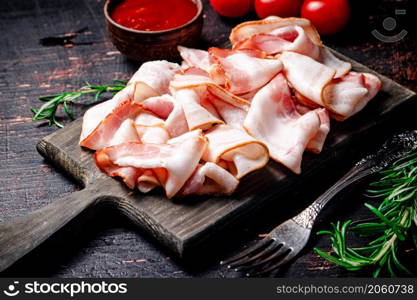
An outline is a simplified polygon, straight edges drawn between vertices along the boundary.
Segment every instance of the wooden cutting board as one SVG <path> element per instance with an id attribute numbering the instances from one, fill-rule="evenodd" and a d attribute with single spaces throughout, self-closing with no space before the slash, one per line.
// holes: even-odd
<path id="1" fill-rule="evenodd" d="M 174 252 L 180 257 L 185 258 L 208 243 L 214 235 L 215 236 L 238 220 L 242 220 L 255 210 L 278 198 L 285 190 L 299 188 L 303 183 L 303 179 L 314 174 L 321 168 L 328 166 L 340 158 L 337 154 L 351 143 L 354 137 L 367 131 L 385 119 L 393 109 L 415 96 L 413 92 L 397 84 L 391 80 L 344 56 L 335 52 L 341 59 L 351 62 L 355 71 L 375 73 L 383 82 L 382 90 L 361 113 L 342 123 L 334 122 L 323 152 L 319 155 L 305 155 L 303 163 L 303 174 L 299 176 L 292 174 L 278 164 L 271 161 L 267 167 L 244 178 L 235 194 L 225 197 L 193 197 L 187 201 L 166 199 L 160 189 L 147 195 L 126 188 L 124 184 L 101 173 L 95 165 L 92 152 L 79 147 L 78 143 L 82 123 L 81 119 L 43 139 L 37 145 L 38 151 L 47 159 L 70 174 L 85 187 L 82 191 L 73 194 L 43 209 L 9 224 L 0 225 L 0 270 L 5 268 L 35 247 L 87 207 L 99 201 L 110 201 L 118 209 L 142 229 L 160 243 Z"/>

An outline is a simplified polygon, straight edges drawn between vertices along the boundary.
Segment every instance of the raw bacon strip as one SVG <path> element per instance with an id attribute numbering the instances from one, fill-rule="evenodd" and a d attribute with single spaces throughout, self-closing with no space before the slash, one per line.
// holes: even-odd
<path id="1" fill-rule="evenodd" d="M 143 101 L 142 104 L 144 108 L 150 111 L 160 118 L 164 120 L 164 125 L 167 130 L 172 138 L 183 134 L 189 131 L 189 129 L 183 109 L 180 103 L 173 97 L 169 95 L 163 95 L 161 96 L 149 98 Z"/>
<path id="2" fill-rule="evenodd" d="M 137 182 L 137 188 L 143 193 L 148 193 L 154 189 L 159 186 L 161 186 L 161 184 L 157 177 L 152 170 L 146 170 L 138 177 Z"/>
<path id="3" fill-rule="evenodd" d="M 206 71 L 197 67 L 189 67 L 185 69 L 183 73 L 185 74 L 183 75 L 195 75 L 209 77 L 209 73 Z"/>
<path id="4" fill-rule="evenodd" d="M 307 145 L 307 150 L 317 154 L 321 153 L 321 152 L 323 148 L 327 137 L 330 131 L 330 120 L 328 112 L 326 109 L 317 109 L 316 111 L 319 117 L 320 121 L 320 126 L 318 131 L 316 135 L 311 139 Z"/>
<path id="5" fill-rule="evenodd" d="M 320 47 L 311 40 L 302 27 L 298 26 L 288 26 L 286 27 L 282 27 L 267 33 L 256 34 L 235 44 L 233 48 L 234 50 L 247 49 L 254 49 L 265 52 L 269 55 L 272 55 L 280 53 L 284 51 L 291 51 L 312 57 L 314 59 L 318 59 L 320 55 Z"/>
<path id="6" fill-rule="evenodd" d="M 281 163 L 298 175 L 301 171 L 301 166 L 302 156 L 309 142 L 317 135 L 320 125 L 320 120 L 316 111 L 312 111 L 308 112 L 302 116 L 297 112 L 295 105 L 292 99 L 288 85 L 283 75 L 279 74 L 266 86 L 258 92 L 253 101 L 247 117 L 244 123 L 245 127 L 252 136 L 267 145 L 271 158 Z"/>
<path id="7" fill-rule="evenodd" d="M 381 88 L 381 81 L 374 75 L 367 73 L 348 72 L 348 74 L 338 79 L 336 79 L 326 86 L 323 93 L 324 103 L 325 107 L 329 109 L 333 114 L 333 117 L 338 120 L 345 120 L 363 109 L 370 100 L 375 97 L 378 92 Z"/>
<path id="8" fill-rule="evenodd" d="M 234 45 L 243 40 L 245 40 L 257 34 L 265 33 L 269 33 L 280 28 L 291 26 L 298 26 L 302 27 L 305 32 L 310 39 L 317 45 L 322 45 L 319 34 L 309 20 L 301 18 L 285 18 L 271 17 L 262 20 L 245 22 L 235 27 L 232 31 L 230 36 L 230 40 L 233 46 Z"/>
<path id="9" fill-rule="evenodd" d="M 166 180 L 158 180 L 165 189 L 168 198 L 173 198 L 184 185 L 196 169 L 204 151 L 206 146 L 206 140 L 202 134 L 202 130 L 196 130 L 183 135 L 182 136 L 171 140 L 166 144 L 149 144 L 131 143 L 105 148 L 96 152 L 95 157 L 96 163 L 102 171 L 113 177 L 113 171 L 123 167 L 127 167 L 145 170 L 152 170 L 155 172 L 159 169 L 164 169 L 167 173 Z"/>
<path id="10" fill-rule="evenodd" d="M 227 125 L 220 125 L 213 128 L 205 134 L 209 143 L 206 151 L 203 156 L 204 161 L 218 163 L 222 160 L 229 162 L 234 166 L 231 169 L 233 175 L 239 179 L 251 172 L 264 167 L 268 161 L 268 151 L 264 144 L 255 139 L 244 132 Z"/>
<path id="11" fill-rule="evenodd" d="M 218 84 L 227 88 L 231 93 L 239 95 L 244 94 L 257 89 L 263 86 L 267 83 L 277 74 L 282 70 L 282 63 L 278 60 L 264 59 L 256 57 L 246 52 L 238 51 L 230 51 L 222 49 L 222 55 L 215 54 L 216 52 L 220 52 L 220 50 L 213 51 L 213 49 L 209 49 L 209 52 L 217 63 L 210 66 L 210 77 Z"/>
<path id="12" fill-rule="evenodd" d="M 213 94 L 209 91 L 207 95 L 208 101 L 210 101 L 213 105 L 220 116 L 222 120 L 224 120 L 226 124 L 230 126 L 244 131 L 243 124 L 247 114 L 247 110 L 224 101 L 219 97 Z"/>
<path id="13" fill-rule="evenodd" d="M 119 105 L 113 112 L 105 117 L 105 118 L 89 136 L 85 139 L 81 140 L 80 145 L 93 150 L 97 150 L 111 145 L 112 141 L 119 129 L 123 122 L 129 119 L 135 119 L 137 116 L 143 109 L 141 105 L 131 100 L 128 100 Z"/>
<path id="14" fill-rule="evenodd" d="M 339 78 L 347 74 L 352 69 L 352 65 L 350 63 L 346 62 L 345 62 L 336 57 L 331 51 L 324 47 L 321 47 L 320 51 L 320 55 L 319 62 L 320 62 L 330 68 L 336 70 L 336 74 L 335 74 L 334 78 Z"/>
<path id="15" fill-rule="evenodd" d="M 181 56 L 186 63 L 189 67 L 196 67 L 203 70 L 208 71 L 210 66 L 210 61 L 208 52 L 203 50 L 184 47 L 182 46 L 178 46 L 178 49 Z"/>
<path id="16" fill-rule="evenodd" d="M 238 186 L 239 182 L 235 177 L 223 168 L 214 163 L 207 162 L 203 165 L 199 165 L 194 173 L 188 180 L 180 192 L 180 195 L 185 196 L 193 194 L 201 195 L 214 194 L 228 195 L 233 193 Z"/>
<path id="17" fill-rule="evenodd" d="M 165 127 L 165 122 L 161 119 L 156 117 L 150 113 L 146 112 L 142 112 L 135 120 L 134 124 L 135 128 L 141 142 L 145 144 L 161 144 L 165 143 L 170 139 L 169 134 Z"/>
<path id="18" fill-rule="evenodd" d="M 143 111 L 136 117 L 134 123 L 135 125 L 144 126 L 158 126 L 163 127 L 164 125 L 164 120 L 155 115 L 151 112 L 147 111 Z"/>
<path id="19" fill-rule="evenodd" d="M 319 130 L 316 135 L 310 141 L 307 146 L 307 150 L 317 154 L 321 153 L 322 150 L 329 132 L 330 132 L 330 119 L 328 110 L 324 108 L 319 108 L 314 110 L 318 114 L 320 121 L 320 125 Z M 302 115 L 303 115 L 311 111 L 312 109 L 297 102 L 295 102 L 296 110 Z"/>
<path id="20" fill-rule="evenodd" d="M 105 148 L 102 150 L 96 152 L 94 157 L 97 165 L 101 171 L 112 177 L 118 177 L 122 178 L 125 183 L 130 189 L 134 189 L 136 187 L 137 181 L 139 177 L 143 172 L 143 170 L 132 167 L 121 167 L 116 165 L 111 161 L 109 156 L 104 152 L 108 151 L 105 149 L 111 149 L 124 147 L 131 144 L 123 144 L 121 145 L 113 146 L 109 148 Z"/>
<path id="21" fill-rule="evenodd" d="M 169 135 L 165 128 L 158 126 L 146 126 L 136 125 L 136 129 L 142 143 L 147 144 L 162 144 L 166 143 L 169 139 Z"/>
<path id="22" fill-rule="evenodd" d="M 140 142 L 140 138 L 136 130 L 134 121 L 130 119 L 126 119 L 121 125 L 114 135 L 109 145 L 110 146 L 133 142 Z"/>
<path id="23" fill-rule="evenodd" d="M 204 94 L 208 91 L 217 96 L 224 101 L 232 105 L 239 107 L 243 109 L 247 109 L 250 105 L 250 103 L 244 99 L 233 94 L 223 88 L 219 86 L 211 79 L 205 76 L 197 75 L 179 75 L 177 74 L 174 78 L 170 85 L 175 94 L 175 90 L 186 89 L 195 89 L 200 96 L 204 98 Z"/>
<path id="24" fill-rule="evenodd" d="M 91 108 L 84 114 L 83 121 L 82 130 L 80 138 L 80 141 L 82 141 L 88 137 L 99 125 L 103 120 L 119 106 L 124 102 L 131 100 L 134 96 L 135 90 L 135 85 L 130 85 L 125 88 L 116 94 L 112 99 L 102 103 L 96 105 Z"/>
<path id="25" fill-rule="evenodd" d="M 181 68 L 178 64 L 172 63 L 165 61 L 151 61 L 143 64 L 139 69 L 133 76 L 129 82 L 129 84 L 137 83 L 138 87 L 135 94 L 135 101 L 140 102 L 150 97 L 161 95 L 169 93 L 169 83 L 173 78 L 176 73 L 181 72 Z"/>
<path id="26" fill-rule="evenodd" d="M 319 105 L 324 106 L 323 98 L 322 95 L 324 87 L 332 81 L 336 73 L 336 71 L 316 61 L 309 57 L 293 52 L 284 51 L 279 57 L 284 66 L 284 72 L 287 79 L 295 90 L 305 97 Z"/>
<path id="27" fill-rule="evenodd" d="M 180 89 L 175 92 L 175 98 L 182 106 L 188 126 L 190 130 L 199 129 L 207 130 L 216 124 L 221 124 L 223 123 L 212 109 L 208 109 L 203 106 L 202 99 L 193 89 Z"/>

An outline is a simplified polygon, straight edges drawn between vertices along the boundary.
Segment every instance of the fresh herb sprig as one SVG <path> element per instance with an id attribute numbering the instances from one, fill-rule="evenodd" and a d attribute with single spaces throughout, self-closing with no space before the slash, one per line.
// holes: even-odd
<path id="1" fill-rule="evenodd" d="M 103 94 L 108 92 L 114 94 L 126 87 L 127 83 L 126 81 L 118 80 L 114 80 L 113 84 L 98 86 L 92 85 L 88 83 L 76 92 L 65 92 L 61 94 L 43 96 L 38 99 L 45 102 L 39 109 L 33 108 L 31 110 L 34 115 L 32 121 L 39 121 L 48 120 L 48 126 L 56 126 L 60 128 L 64 127 L 61 123 L 57 121 L 57 115 L 58 110 L 61 106 L 69 119 L 73 120 L 75 119 L 73 113 L 70 108 L 70 103 L 77 103 L 80 98 L 85 95 L 94 95 L 93 102 L 97 102 Z M 91 102 L 86 102 L 83 104 L 91 104 Z"/>
<path id="2" fill-rule="evenodd" d="M 317 232 L 320 234 L 325 234 L 330 236 L 335 256 L 318 249 L 313 249 L 317 254 L 327 260 L 351 271 L 355 271 L 367 268 L 373 269 L 373 276 L 378 277 L 383 270 L 388 272 L 392 277 L 396 277 L 398 273 L 412 275 L 414 274 L 399 261 L 400 247 L 402 243 L 409 238 L 417 240 L 416 232 L 417 220 L 417 150 L 398 160 L 389 168 L 381 172 L 381 179 L 370 184 L 370 188 L 367 192 L 368 196 L 382 200 L 377 208 L 369 204 L 364 204 L 376 217 L 371 220 L 358 221 L 354 226 L 351 220 L 341 223 L 332 224 L 334 230 Z M 360 236 L 374 239 L 363 247 L 353 248 L 347 246 L 347 234 L 349 230 Z"/>

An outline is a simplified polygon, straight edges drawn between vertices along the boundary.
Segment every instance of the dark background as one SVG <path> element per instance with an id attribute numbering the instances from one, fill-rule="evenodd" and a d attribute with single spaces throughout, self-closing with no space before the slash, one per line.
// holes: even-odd
<path id="1" fill-rule="evenodd" d="M 105 85 L 115 79 L 128 79 L 139 66 L 135 63 L 127 61 L 114 47 L 106 36 L 102 11 L 104 0 L 1 0 L 0 6 L 0 221 L 8 221 L 42 207 L 79 188 L 71 179 L 44 161 L 35 149 L 36 141 L 57 129 L 32 122 L 30 108 L 39 106 L 38 96 L 79 89 L 86 82 Z M 86 211 L 37 249 L 0 275 L 4 277 L 36 277 L 233 277 L 241 276 L 218 266 L 218 260 L 238 251 L 258 238 L 258 234 L 266 233 L 280 222 L 274 216 L 274 210 L 265 211 L 259 220 L 249 220 L 226 241 L 218 246 L 225 248 L 220 257 L 214 257 L 208 253 L 201 253 L 201 260 L 192 266 L 177 261 L 150 239 L 144 236 L 122 216 L 110 207 L 99 205 Z M 416 1 L 352 0 L 353 14 L 348 28 L 335 36 L 322 39 L 326 44 L 417 92 L 417 64 Z M 327 188 L 352 165 L 356 159 L 375 149 L 390 134 L 416 127 L 415 104 L 398 111 L 380 128 L 349 150 L 345 159 L 319 176 L 315 182 L 306 183 L 304 189 L 285 199 L 277 199 L 277 209 L 284 210 L 286 201 L 299 201 L 301 209 Z M 353 274 L 328 263 L 312 253 L 313 246 L 330 251 L 329 240 L 324 237 L 314 237 L 296 262 L 280 271 L 276 276 L 297 277 L 318 277 L 369 276 L 366 271 Z M 317 229 L 329 228 L 331 221 L 362 218 L 368 215 L 362 204 L 365 200 L 362 194 L 364 188 L 358 188 L 335 200 L 322 216 Z M 230 29 L 241 21 L 253 19 L 255 15 L 233 20 L 220 18 L 205 1 L 205 25 L 200 47 L 221 45 L 227 40 Z M 371 33 L 374 28 L 387 35 L 393 35 L 407 29 L 408 35 L 398 43 L 387 43 L 377 40 Z M 396 18 L 397 26 L 391 32 L 383 29 L 383 20 L 390 16 Z M 49 38 L 80 31 L 77 36 L 64 41 Z M 87 107 L 81 105 L 72 107 L 79 118 Z M 411 250 L 405 260 L 416 261 L 416 252 Z M 395 9 L 406 9 L 406 16 L 395 16 Z M 359 240 L 352 236 L 353 244 L 359 244 Z"/>

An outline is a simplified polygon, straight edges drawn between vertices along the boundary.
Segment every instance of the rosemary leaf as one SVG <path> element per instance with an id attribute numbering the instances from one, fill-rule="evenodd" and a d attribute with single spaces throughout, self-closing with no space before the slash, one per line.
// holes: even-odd
<path id="1" fill-rule="evenodd" d="M 94 86 L 86 82 L 85 86 L 75 92 L 65 92 L 61 94 L 49 95 L 39 97 L 39 100 L 45 102 L 40 108 L 32 108 L 31 111 L 34 115 L 32 119 L 34 121 L 48 121 L 48 126 L 56 126 L 60 128 L 65 127 L 61 123 L 57 121 L 57 114 L 61 106 L 66 115 L 70 120 L 74 120 L 75 116 L 71 110 L 70 105 L 77 102 L 82 96 L 90 94 L 94 96 L 92 102 L 86 102 L 82 103 L 88 105 L 99 101 L 103 94 L 108 93 L 114 94 L 125 88 L 128 82 L 115 79 L 113 84 L 98 86 Z"/>
<path id="2" fill-rule="evenodd" d="M 325 230 L 317 233 L 321 235 L 330 235 L 334 256 L 318 249 L 313 250 L 323 258 L 348 270 L 353 271 L 371 268 L 373 277 L 378 277 L 385 272 L 392 277 L 403 275 L 415 276 L 398 258 L 403 249 L 402 244 L 408 240 L 412 240 L 417 249 L 417 151 L 415 151 L 398 160 L 390 167 L 380 172 L 381 179 L 370 184 L 370 189 L 366 191 L 367 195 L 380 201 L 378 207 L 368 204 L 364 204 L 376 218 L 352 222 L 348 220 L 341 227 L 340 222 L 332 224 L 333 230 Z M 348 246 L 347 235 L 349 230 L 362 237 L 375 237 L 372 241 L 366 243 L 362 246 L 353 248 Z"/>

